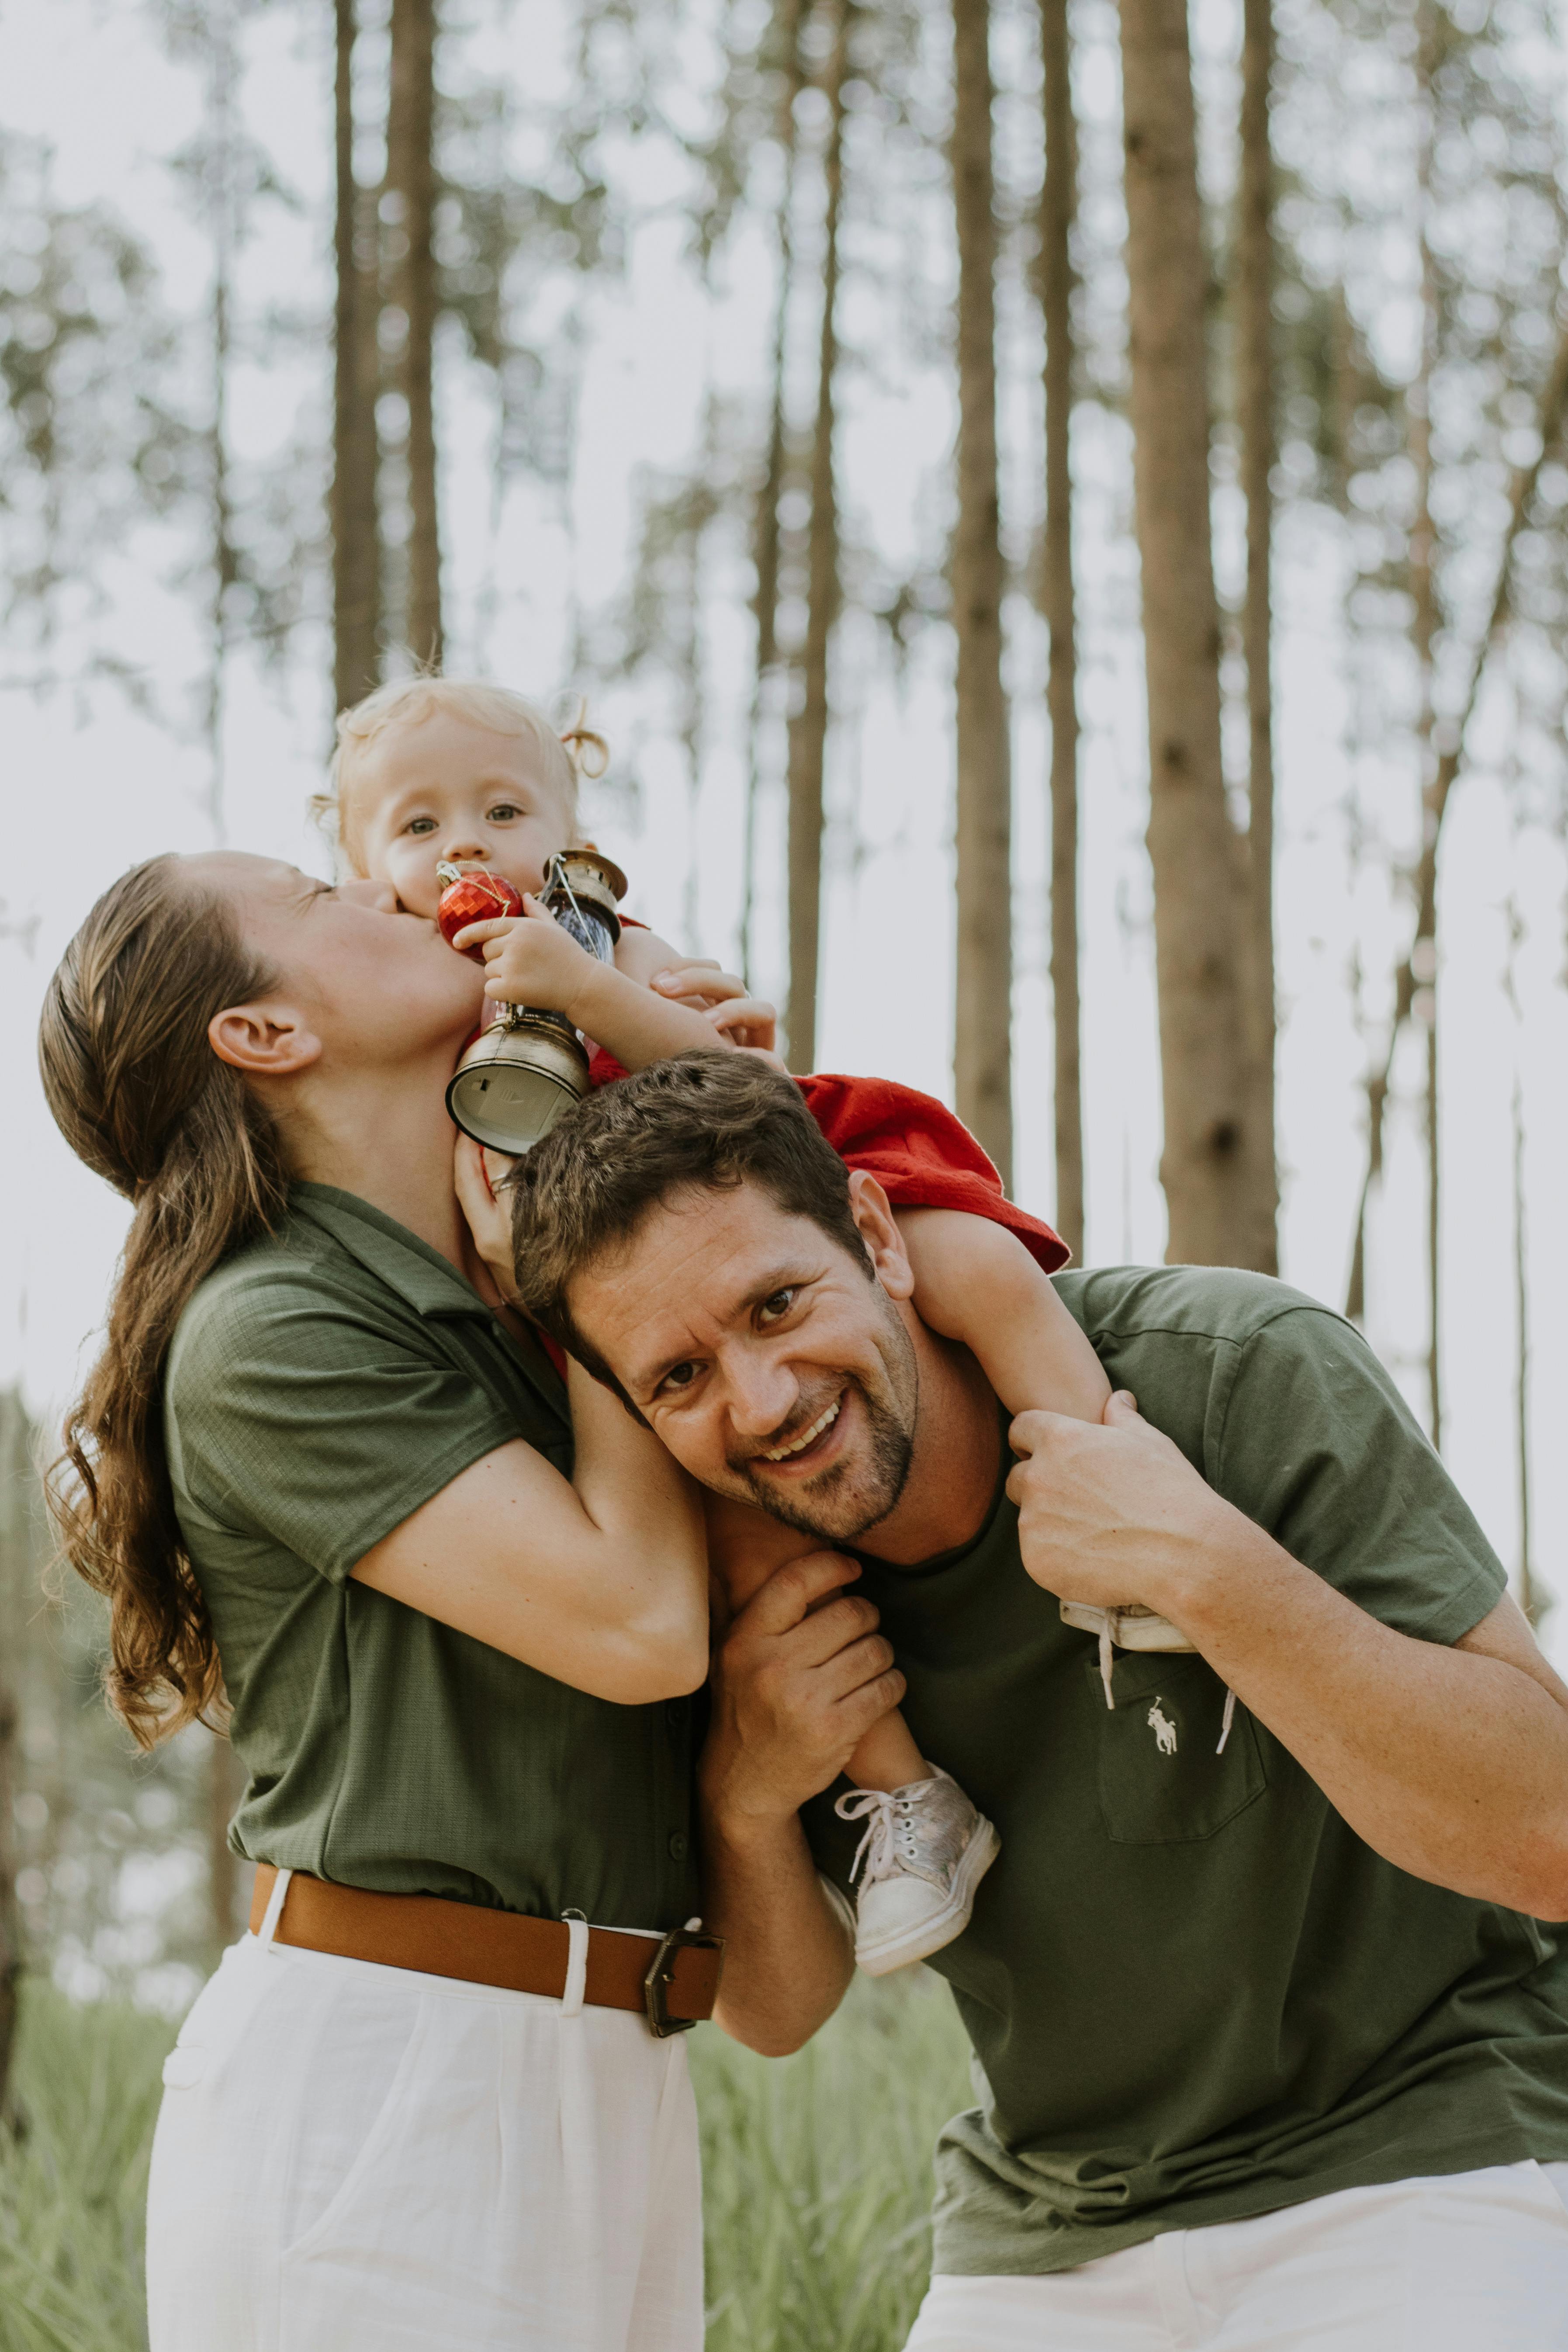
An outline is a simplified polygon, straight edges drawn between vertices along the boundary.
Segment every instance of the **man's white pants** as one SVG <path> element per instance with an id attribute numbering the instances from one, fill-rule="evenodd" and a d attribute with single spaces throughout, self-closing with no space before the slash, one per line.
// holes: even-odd
<path id="1" fill-rule="evenodd" d="M 1342 2191 L 1252 2220 L 1172 2232 L 1070 2271 L 1035 2277 L 935 2275 L 908 2342 L 907 2352 L 1568 2352 L 1568 2165 L 1521 2164 Z"/>
<path id="2" fill-rule="evenodd" d="M 637 2015 L 500 1990 L 263 1943 L 248 1936 L 231 1949 L 192 2010 L 167 2064 L 149 2189 L 148 2278 L 151 2352 L 700 2352 L 703 2330 L 700 2177 L 694 2107 L 681 2038 L 657 2041 Z"/>

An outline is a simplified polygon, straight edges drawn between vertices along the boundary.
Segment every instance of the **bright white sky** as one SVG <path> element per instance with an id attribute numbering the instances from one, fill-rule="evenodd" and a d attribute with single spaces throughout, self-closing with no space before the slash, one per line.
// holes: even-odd
<path id="1" fill-rule="evenodd" d="M 1563 849 L 1544 832 L 1514 835 L 1500 782 L 1483 768 L 1463 783 L 1448 824 L 1442 880 L 1447 1459 L 1506 1562 L 1518 1559 L 1510 1094 L 1517 1070 L 1526 1103 L 1536 1572 L 1567 1593 L 1568 1455 L 1552 1439 L 1568 1401 L 1563 1174 L 1567 1149 Z M 32 1047 L 40 990 L 82 909 L 124 866 L 158 849 L 207 845 L 205 760 L 97 688 L 80 698 L 5 693 L 0 782 L 11 861 L 0 889 L 5 999 L 0 1095 L 9 1108 L 1 1199 L 0 1381 L 20 1376 L 35 1410 L 55 1414 L 102 1308 L 124 1213 L 56 1137 L 38 1092 Z M 471 665 L 546 698 L 563 686 L 574 612 L 603 608 L 624 579 L 638 468 L 674 469 L 689 460 L 705 390 L 755 387 L 768 329 L 765 249 L 742 241 L 707 301 L 681 261 L 681 228 L 668 216 L 641 230 L 623 278 L 575 296 L 584 358 L 571 501 L 522 487 L 492 528 L 486 397 L 450 370 L 446 388 L 447 509 L 454 668 Z M 1374 1002 L 1407 920 L 1372 889 L 1351 906 L 1340 594 L 1344 551 L 1334 525 L 1308 515 L 1287 523 L 1279 552 L 1281 1136 L 1286 1276 L 1321 1299 L 1342 1301 L 1361 1163 L 1364 1048 L 1352 1023 L 1349 965 L 1359 939 Z M 926 638 L 898 688 L 864 624 L 850 622 L 839 645 L 820 1056 L 823 1066 L 880 1071 L 951 1097 L 951 690 L 940 636 Z M 1159 1259 L 1164 1247 L 1147 869 L 1142 848 L 1146 772 L 1124 430 L 1086 409 L 1077 453 L 1084 609 L 1083 887 L 1089 1263 Z M 62 198 L 109 197 L 157 240 L 174 299 L 196 307 L 208 261 L 202 234 L 179 214 L 163 162 L 197 126 L 196 76 L 159 55 L 140 10 L 60 0 L 0 17 L 4 123 L 53 141 Z M 637 911 L 680 938 L 695 854 L 697 937 L 708 952 L 734 955 L 739 899 L 740 719 L 750 687 L 743 580 L 728 554 L 716 557 L 706 617 L 710 743 L 695 807 L 689 804 L 671 700 L 652 683 L 621 688 L 595 705 L 617 757 L 594 829 L 632 874 Z M 271 11 L 248 30 L 247 107 L 307 209 L 267 214 L 244 260 L 244 301 L 253 321 L 269 300 L 326 300 L 330 70 L 321 23 Z M 1042 632 L 1020 605 L 1008 661 L 1016 694 L 1018 1193 L 1048 1215 L 1052 1195 Z M 321 640 L 307 631 L 285 692 L 234 664 L 226 746 L 230 841 L 325 869 L 304 814 L 328 728 Z M 953 418 L 940 376 L 884 367 L 852 377 L 840 459 L 855 512 L 895 561 L 931 544 Z M 1396 1105 L 1372 1255 L 1370 1334 L 1420 1404 L 1424 1187 L 1414 1103 Z M 178 707 L 203 658 L 166 545 L 144 548 L 112 578 L 118 638 Z M 237 443 L 253 455 L 326 413 L 325 341 L 283 368 L 243 370 L 234 399 Z M 1036 500 L 1027 316 L 1007 325 L 1018 365 L 1005 415 L 1013 528 L 1026 530 Z M 765 813 L 759 870 L 763 985 L 781 985 L 782 816 L 775 793 Z M 1415 778 L 1395 765 L 1368 780 L 1391 835 L 1409 839 Z M 476 36 L 465 57 L 515 69 L 521 29 Z M 1522 919 L 1517 1023 L 1503 989 L 1510 898 Z M 881 297 L 850 289 L 850 340 L 875 345 Z M 1204 34 L 1221 60 L 1231 20 L 1216 0 Z M 637 164 L 650 196 L 674 188 L 654 156 Z M 1506 711 L 1492 710 L 1479 740 L 1500 756 Z M 553 70 L 530 21 L 530 79 Z M 1548 1630 L 1568 1657 L 1568 1607 Z M 1222 556 L 1237 520 L 1220 495 Z M 30 666 L 0 646 L 0 677 Z M 1103 86 L 1102 60 L 1088 60 L 1085 90 Z"/>

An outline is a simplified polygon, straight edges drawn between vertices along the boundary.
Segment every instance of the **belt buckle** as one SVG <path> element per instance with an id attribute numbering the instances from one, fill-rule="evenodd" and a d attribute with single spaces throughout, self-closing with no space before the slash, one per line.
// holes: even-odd
<path id="1" fill-rule="evenodd" d="M 682 1948 L 722 1951 L 724 1939 L 716 1935 L 681 1927 L 671 1930 L 663 1937 L 644 1979 L 644 2003 L 649 2028 L 655 2038 L 665 2039 L 691 2029 L 700 2021 L 694 2018 L 674 2018 L 668 2013 L 668 1998 L 673 1983 L 676 1957 Z"/>

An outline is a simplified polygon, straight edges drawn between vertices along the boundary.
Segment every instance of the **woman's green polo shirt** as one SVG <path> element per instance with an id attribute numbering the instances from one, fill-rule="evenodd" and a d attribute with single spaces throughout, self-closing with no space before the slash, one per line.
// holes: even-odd
<path id="1" fill-rule="evenodd" d="M 563 1389 L 542 1350 L 518 1344 L 445 1258 L 361 1199 L 326 1186 L 300 1184 L 279 1232 L 239 1253 L 203 1282 L 179 1320 L 164 1383 L 165 1435 L 177 1516 L 216 1634 L 247 1790 L 229 1837 L 241 1855 L 373 1890 L 435 1895 L 550 1917 L 574 1906 L 605 1926 L 668 1929 L 697 1909 L 692 1815 L 693 1702 L 621 1706 L 582 1694 L 351 1579 L 351 1570 L 375 1544 L 471 1464 L 520 1436 L 569 1474 L 573 1445 Z"/>

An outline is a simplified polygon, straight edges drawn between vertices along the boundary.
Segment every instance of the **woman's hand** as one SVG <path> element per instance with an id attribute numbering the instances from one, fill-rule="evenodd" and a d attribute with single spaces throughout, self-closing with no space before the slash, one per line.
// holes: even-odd
<path id="1" fill-rule="evenodd" d="M 489 1271 L 503 1299 L 512 1306 L 518 1305 L 510 1196 L 498 1188 L 515 1163 L 511 1158 L 488 1150 L 459 1131 L 455 1147 L 454 1181 L 457 1198 L 480 1258 Z"/>

